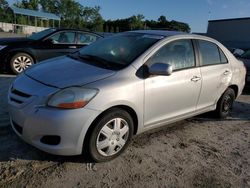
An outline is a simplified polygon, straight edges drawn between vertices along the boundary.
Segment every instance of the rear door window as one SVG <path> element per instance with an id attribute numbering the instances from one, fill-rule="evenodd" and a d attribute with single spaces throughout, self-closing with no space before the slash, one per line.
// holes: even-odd
<path id="1" fill-rule="evenodd" d="M 88 45 L 96 41 L 99 37 L 98 37 L 95 35 L 90 34 L 86 33 L 78 33 L 78 44 L 84 45 Z"/>
<path id="2" fill-rule="evenodd" d="M 198 40 L 198 41 L 200 52 L 202 62 L 202 66 L 210 65 L 214 65 L 218 64 L 227 63 L 227 59 L 221 49 L 215 44 L 211 42 L 202 40 Z"/>

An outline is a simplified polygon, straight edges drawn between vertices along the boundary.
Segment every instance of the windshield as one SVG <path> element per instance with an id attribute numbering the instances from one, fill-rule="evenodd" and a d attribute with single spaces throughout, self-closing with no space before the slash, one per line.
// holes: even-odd
<path id="1" fill-rule="evenodd" d="M 249 50 L 245 52 L 240 56 L 243 58 L 250 59 L 250 50 Z"/>
<path id="2" fill-rule="evenodd" d="M 147 35 L 149 34 L 127 32 L 127 33 L 116 34 L 116 35 L 106 38 L 100 40 L 80 50 L 79 56 L 87 59 L 102 60 L 107 66 L 107 63 L 110 67 L 114 67 L 124 68 L 130 64 L 145 51 L 154 44 L 158 41 L 164 37 L 156 35 Z"/>
<path id="3" fill-rule="evenodd" d="M 28 38 L 33 40 L 37 40 L 41 39 L 46 36 L 55 31 L 57 29 L 48 29 L 44 30 L 40 32 L 35 33 L 29 36 Z"/>

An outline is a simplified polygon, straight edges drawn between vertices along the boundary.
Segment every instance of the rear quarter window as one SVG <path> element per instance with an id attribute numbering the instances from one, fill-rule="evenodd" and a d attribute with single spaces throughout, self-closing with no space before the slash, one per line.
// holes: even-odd
<path id="1" fill-rule="evenodd" d="M 223 51 L 219 48 L 220 55 L 221 61 L 221 63 L 227 63 L 228 61 Z"/>

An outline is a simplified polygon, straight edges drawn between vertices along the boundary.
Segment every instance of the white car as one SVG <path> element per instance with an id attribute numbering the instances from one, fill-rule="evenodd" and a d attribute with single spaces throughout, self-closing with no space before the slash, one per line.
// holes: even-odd
<path id="1" fill-rule="evenodd" d="M 133 135 L 209 111 L 215 111 L 218 117 L 225 118 L 229 113 L 234 101 L 241 93 L 244 86 L 246 70 L 242 62 L 238 60 L 221 44 L 215 40 L 202 36 L 166 31 L 148 31 L 144 30 L 117 34 L 100 40 L 82 49 L 77 53 L 68 56 L 56 58 L 32 67 L 19 76 L 10 88 L 8 97 L 10 118 L 13 129 L 22 139 L 40 149 L 53 154 L 64 155 L 77 155 L 86 150 L 95 161 L 106 161 L 115 158 L 126 148 Z"/>

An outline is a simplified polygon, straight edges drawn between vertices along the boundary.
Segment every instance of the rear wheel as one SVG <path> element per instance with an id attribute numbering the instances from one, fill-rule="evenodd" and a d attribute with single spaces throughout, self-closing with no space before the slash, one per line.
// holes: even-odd
<path id="1" fill-rule="evenodd" d="M 215 111 L 215 115 L 219 118 L 223 119 L 227 117 L 229 115 L 231 108 L 232 110 L 234 99 L 235 101 L 235 93 L 233 89 L 229 88 L 224 92 L 224 93 L 219 100 L 217 104 L 217 107 Z"/>
<path id="2" fill-rule="evenodd" d="M 12 57 L 10 61 L 10 66 L 13 72 L 13 73 L 18 74 L 19 74 L 29 67 L 33 65 L 34 63 L 34 62 L 33 58 L 29 55 L 25 53 L 18 53 Z"/>
<path id="3" fill-rule="evenodd" d="M 90 156 L 93 160 L 97 162 L 101 162 L 108 161 L 115 158 L 123 152 L 126 148 L 128 144 L 131 140 L 133 133 L 133 121 L 130 115 L 126 111 L 119 109 L 113 109 L 106 112 L 102 117 L 96 124 L 90 136 L 89 144 L 88 145 L 88 149 Z"/>

